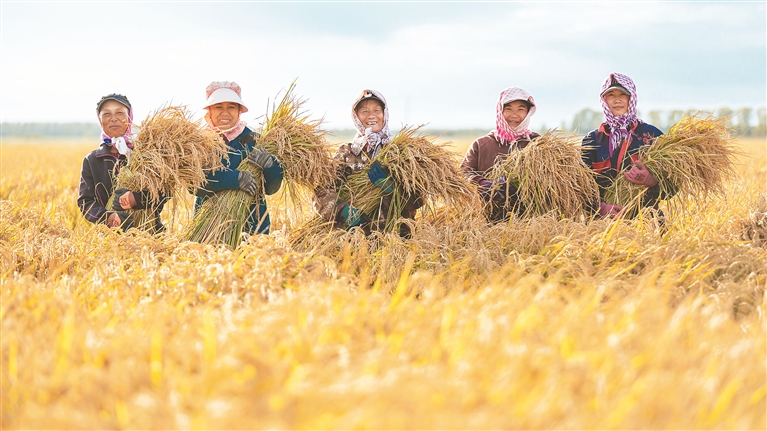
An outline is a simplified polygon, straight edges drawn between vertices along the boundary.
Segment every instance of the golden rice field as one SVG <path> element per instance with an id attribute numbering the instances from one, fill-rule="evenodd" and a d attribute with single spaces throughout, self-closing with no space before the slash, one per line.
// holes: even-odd
<path id="1" fill-rule="evenodd" d="M 290 232 L 311 214 L 311 207 L 289 208 L 272 199 L 273 235 L 252 237 L 238 249 L 181 242 L 178 235 L 190 215 L 189 197 L 179 198 L 163 214 L 171 232 L 155 238 L 139 232 L 121 234 L 85 222 L 75 205 L 81 160 L 95 142 L 58 143 L 3 141 L 1 149 L 0 221 L 2 353 L 2 429 L 538 429 L 765 429 L 767 425 L 767 214 L 767 145 L 761 140 L 740 140 L 744 152 L 737 181 L 727 185 L 728 198 L 686 203 L 686 212 L 668 213 L 669 227 L 663 235 L 651 220 L 570 222 L 540 217 L 492 226 L 456 213 L 422 214 L 409 241 L 390 234 L 366 238 L 359 230 L 290 243 Z"/>

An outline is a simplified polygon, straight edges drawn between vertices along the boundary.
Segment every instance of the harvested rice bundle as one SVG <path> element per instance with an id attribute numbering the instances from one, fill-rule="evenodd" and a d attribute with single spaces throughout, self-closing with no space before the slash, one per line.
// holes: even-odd
<path id="1" fill-rule="evenodd" d="M 286 188 L 290 189 L 293 185 L 302 186 L 311 190 L 319 186 L 333 182 L 335 178 L 335 169 L 328 144 L 325 138 L 325 132 L 321 127 L 322 119 L 310 120 L 306 112 L 301 110 L 306 100 L 296 97 L 293 93 L 295 82 L 289 87 L 279 105 L 273 108 L 271 116 L 267 113 L 267 118 L 261 128 L 261 136 L 258 141 L 269 153 L 277 158 L 284 170 Z"/>
<path id="2" fill-rule="evenodd" d="M 189 110 L 182 106 L 167 106 L 149 114 L 147 118 L 139 127 L 139 131 L 133 142 L 134 148 L 131 155 L 129 174 L 118 176 L 116 188 L 146 191 L 154 201 L 164 195 L 180 194 L 199 187 L 205 182 L 205 172 L 221 168 L 221 158 L 226 154 L 227 146 L 221 139 L 200 120 L 193 121 Z"/>
<path id="3" fill-rule="evenodd" d="M 301 109 L 305 101 L 297 98 L 293 93 L 295 81 L 288 89 L 281 101 L 266 118 L 261 128 L 262 133 L 256 143 L 277 159 L 282 167 L 285 187 L 295 203 L 300 193 L 292 189 L 295 184 L 310 189 L 334 180 L 335 172 L 334 167 L 325 138 L 325 131 L 320 128 L 322 120 L 309 120 Z M 241 190 L 226 190 L 215 194 L 208 198 L 198 210 L 190 228 L 185 236 L 189 240 L 204 243 L 225 243 L 235 248 L 241 243 L 241 234 L 249 216 L 250 206 L 264 197 L 262 170 L 244 158 L 237 170 L 249 172 L 262 187 L 252 196 Z"/>
<path id="4" fill-rule="evenodd" d="M 658 181 L 662 197 L 677 194 L 698 199 L 704 199 L 710 194 L 722 196 L 725 192 L 724 183 L 735 176 L 734 159 L 739 153 L 730 134 L 732 129 L 729 125 L 729 119 L 725 117 L 713 117 L 700 118 L 698 112 L 691 117 L 686 116 L 671 128 L 669 132 L 656 138 L 652 144 L 641 147 L 639 151 L 639 158 Z M 643 195 L 648 191 L 647 187 L 631 183 L 620 173 L 611 187 L 606 190 L 606 202 L 620 205 L 629 211 L 638 209 Z"/>
<path id="5" fill-rule="evenodd" d="M 512 152 L 505 160 L 495 165 L 488 177 L 494 180 L 505 177 L 510 185 L 516 188 L 518 201 L 526 215 L 541 215 L 555 211 L 561 218 L 572 218 L 590 213 L 593 207 L 599 200 L 599 191 L 590 168 L 583 163 L 581 155 L 581 148 L 573 136 L 565 135 L 555 130 L 551 130 L 534 139 L 522 150 Z M 506 205 L 513 206 L 512 187 L 506 189 Z"/>
<path id="6" fill-rule="evenodd" d="M 206 171 L 221 169 L 220 159 L 226 152 L 226 144 L 221 140 L 199 120 L 193 121 L 189 110 L 182 106 L 167 106 L 149 114 L 146 119 L 139 127 L 139 132 L 133 140 L 134 148 L 132 152 L 129 166 L 121 170 L 117 177 L 115 190 L 126 189 L 135 193 L 140 192 L 152 201 L 159 202 L 167 196 L 182 194 L 203 184 Z M 154 221 L 157 211 L 153 208 L 128 211 L 132 226 L 144 230 L 153 230 L 156 226 Z M 113 204 L 114 194 L 108 204 L 108 209 L 122 211 L 122 208 L 115 208 Z"/>
<path id="7" fill-rule="evenodd" d="M 450 207 L 470 209 L 477 207 L 477 197 L 469 183 L 459 171 L 455 153 L 445 149 L 446 144 L 435 144 L 434 138 L 416 133 L 422 126 L 414 127 L 404 126 L 391 142 L 383 147 L 375 160 L 388 169 L 390 175 L 396 185 L 391 194 L 391 205 L 382 205 L 385 193 L 381 188 L 371 183 L 367 175 L 370 165 L 361 173 L 350 176 L 339 196 L 375 219 L 386 218 L 385 226 L 379 226 L 381 230 L 392 231 L 409 198 L 417 198 L 433 207 L 439 202 Z"/>

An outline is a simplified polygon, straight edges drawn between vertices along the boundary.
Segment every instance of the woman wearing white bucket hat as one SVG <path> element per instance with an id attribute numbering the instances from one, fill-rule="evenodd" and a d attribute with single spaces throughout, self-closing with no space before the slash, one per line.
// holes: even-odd
<path id="1" fill-rule="evenodd" d="M 264 149 L 255 145 L 258 134 L 249 129 L 239 116 L 249 110 L 241 99 L 241 87 L 234 82 L 219 81 L 211 83 L 206 89 L 205 118 L 208 125 L 219 133 L 229 146 L 228 157 L 221 160 L 225 169 L 206 175 L 207 181 L 206 185 L 196 191 L 195 208 L 196 211 L 209 196 L 225 190 L 242 190 L 252 195 L 256 194 L 259 185 L 250 173 L 238 170 L 240 164 L 246 157 L 251 164 L 263 168 L 264 190 L 267 195 L 274 194 L 280 187 L 283 177 L 283 169 L 277 160 Z M 268 234 L 270 230 L 270 220 L 264 198 L 251 206 L 245 230 L 250 234 L 259 233 Z"/>

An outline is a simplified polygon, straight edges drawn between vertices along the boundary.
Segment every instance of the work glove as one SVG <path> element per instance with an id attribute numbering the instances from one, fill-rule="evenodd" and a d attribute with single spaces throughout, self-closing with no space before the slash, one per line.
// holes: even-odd
<path id="1" fill-rule="evenodd" d="M 371 182 L 382 190 L 387 194 L 393 193 L 394 189 L 394 182 L 385 169 L 378 161 L 374 161 L 370 166 L 367 173 L 368 177 Z"/>
<path id="2" fill-rule="evenodd" d="M 600 204 L 599 215 L 603 218 L 609 218 L 618 215 L 623 209 L 623 207 L 618 205 L 608 204 L 603 201 Z"/>
<path id="3" fill-rule="evenodd" d="M 274 164 L 274 157 L 265 150 L 263 146 L 259 145 L 252 150 L 248 155 L 247 158 L 250 163 L 263 169 L 271 168 Z"/>
<path id="4" fill-rule="evenodd" d="M 361 225 L 363 223 L 368 223 L 371 221 L 370 217 L 357 208 L 354 208 L 347 204 L 342 208 L 341 215 L 344 221 L 345 226 L 349 228 Z"/>
<path id="5" fill-rule="evenodd" d="M 260 133 L 256 132 L 252 132 L 240 138 L 240 142 L 243 146 L 247 147 L 251 144 L 255 144 L 260 138 Z"/>
<path id="6" fill-rule="evenodd" d="M 253 177 L 251 173 L 246 171 L 240 171 L 238 176 L 238 180 L 239 188 L 243 191 L 252 196 L 256 195 L 258 185 L 256 181 Z"/>
<path id="7" fill-rule="evenodd" d="M 120 188 L 115 190 L 115 194 L 112 203 L 112 207 L 116 210 L 126 210 L 131 209 L 137 205 L 137 202 L 133 192 L 125 188 Z"/>
<path id="8" fill-rule="evenodd" d="M 655 177 L 646 167 L 641 161 L 637 161 L 631 168 L 629 171 L 624 173 L 625 178 L 632 183 L 645 186 L 650 187 L 657 185 L 658 181 Z"/>

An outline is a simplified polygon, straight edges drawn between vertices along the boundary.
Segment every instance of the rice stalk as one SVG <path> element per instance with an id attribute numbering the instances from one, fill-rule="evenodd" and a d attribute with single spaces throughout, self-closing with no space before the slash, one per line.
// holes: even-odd
<path id="1" fill-rule="evenodd" d="M 134 148 L 131 155 L 129 180 L 130 190 L 147 191 L 153 200 L 159 200 L 161 195 L 170 196 L 201 187 L 206 181 L 205 173 L 222 169 L 221 159 L 226 155 L 227 145 L 210 129 L 200 120 L 193 121 L 191 112 L 185 106 L 166 106 L 150 114 L 138 127 L 139 131 L 133 142 Z M 117 188 L 123 188 L 126 184 L 118 177 Z"/>
<path id="2" fill-rule="evenodd" d="M 181 195 L 204 184 L 206 172 L 222 169 L 221 159 L 226 155 L 226 144 L 200 120 L 193 121 L 191 112 L 185 106 L 165 106 L 152 113 L 138 126 L 139 130 L 133 141 L 134 148 L 131 154 L 129 166 L 121 170 L 116 179 L 115 190 L 123 188 L 136 192 L 147 192 L 151 201 L 157 202 L 164 196 Z M 136 228 L 150 231 L 154 229 L 154 208 L 135 210 L 127 210 Z M 123 211 L 112 206 L 112 195 L 107 207 L 111 210 Z"/>
<path id="3" fill-rule="evenodd" d="M 297 204 L 300 194 L 292 187 L 299 186 L 311 190 L 335 180 L 335 168 L 328 142 L 325 138 L 326 133 L 321 127 L 323 119 L 311 120 L 302 108 L 306 101 L 293 93 L 296 84 L 294 80 L 289 87 L 278 105 L 273 107 L 271 114 L 267 112 L 266 118 L 260 129 L 261 135 L 257 142 L 279 161 L 284 171 L 284 184 L 292 203 Z"/>
<path id="4" fill-rule="evenodd" d="M 488 178 L 495 180 L 505 176 L 508 183 L 517 189 L 518 202 L 525 216 L 537 216 L 553 212 L 561 218 L 573 218 L 590 213 L 593 205 L 599 198 L 599 191 L 590 168 L 583 163 L 581 156 L 581 147 L 573 136 L 564 134 L 555 130 L 551 130 L 534 139 L 523 149 L 511 152 L 507 158 L 494 166 L 492 171 L 488 174 Z M 513 199 L 510 193 L 511 188 L 506 187 L 506 209 L 513 210 Z"/>
<path id="5" fill-rule="evenodd" d="M 725 196 L 725 182 L 735 177 L 734 163 L 736 156 L 740 154 L 731 135 L 732 128 L 727 117 L 712 117 L 700 118 L 697 113 L 691 116 L 686 116 L 671 128 L 667 133 L 657 137 L 651 145 L 642 146 L 639 150 L 639 158 L 658 181 L 662 196 L 677 196 L 702 200 L 712 196 Z M 618 204 L 629 210 L 637 210 L 641 204 L 642 197 L 647 191 L 647 187 L 630 183 L 624 176 L 623 172 L 619 172 L 613 184 L 606 191 L 605 199 L 610 203 Z"/>
<path id="6" fill-rule="evenodd" d="M 424 202 L 426 209 L 433 211 L 439 204 L 471 212 L 478 207 L 478 198 L 472 187 L 459 170 L 455 154 L 445 148 L 450 143 L 438 144 L 434 142 L 435 137 L 417 134 L 420 127 L 405 126 L 392 139 L 390 143 L 383 147 L 375 160 L 388 169 L 390 175 L 396 185 L 391 196 L 391 205 L 384 201 L 385 194 L 381 189 L 370 182 L 367 176 L 368 166 L 359 174 L 351 175 L 339 192 L 341 198 L 350 201 L 351 205 L 360 209 L 374 219 L 385 220 L 383 230 L 390 231 L 394 229 L 397 221 L 410 198 L 419 198 Z"/>

